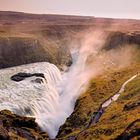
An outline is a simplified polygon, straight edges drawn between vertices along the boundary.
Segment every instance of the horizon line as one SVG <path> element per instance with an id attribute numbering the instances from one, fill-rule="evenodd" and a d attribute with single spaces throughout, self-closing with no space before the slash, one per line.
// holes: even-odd
<path id="1" fill-rule="evenodd" d="M 38 12 L 40 13 L 34 12 L 29 12 L 23 11 L 9 10 L 0 10 L 0 12 L 9 12 L 22 13 L 27 14 L 42 15 L 51 15 L 66 16 L 72 16 L 79 17 L 83 17 L 87 18 L 85 17 L 90 18 L 100 18 L 111 19 L 126 20 L 140 20 L 140 19 L 136 18 L 132 18 L 122 17 L 114 17 L 102 16 L 98 16 L 86 15 L 72 14 L 68 14 L 54 13 L 48 13 Z"/>

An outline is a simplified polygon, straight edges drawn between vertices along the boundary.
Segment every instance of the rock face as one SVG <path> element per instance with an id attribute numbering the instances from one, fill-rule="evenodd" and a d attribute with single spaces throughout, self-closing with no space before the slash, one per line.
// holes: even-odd
<path id="1" fill-rule="evenodd" d="M 8 38 L 4 37 L 0 37 L 0 68 L 4 68 L 13 66 L 17 66 L 18 65 L 31 63 L 39 61 L 50 61 L 49 58 L 50 58 L 49 54 L 45 53 L 45 51 L 41 45 L 39 41 L 36 40 L 31 38 L 9 37 Z"/>
<path id="2" fill-rule="evenodd" d="M 12 76 L 11 75 L 11 80 L 18 82 L 24 80 L 26 78 L 34 76 L 36 77 L 40 77 L 45 79 L 45 77 L 43 73 L 32 73 L 34 74 L 28 73 L 18 73 L 16 74 Z M 39 83 L 39 79 L 34 80 L 37 82 L 38 81 Z"/>
<path id="3" fill-rule="evenodd" d="M 124 111 L 128 111 L 138 107 L 139 105 L 140 107 L 140 101 L 139 100 L 132 103 L 129 103 L 124 106 Z"/>
<path id="4" fill-rule="evenodd" d="M 5 68 L 19 65 L 32 63 L 37 62 L 50 62 L 57 65 L 71 65 L 71 56 L 70 52 L 68 48 L 65 49 L 65 52 L 64 49 L 61 53 L 58 48 L 56 48 L 52 51 L 47 49 L 51 46 L 46 46 L 36 39 L 31 37 L 0 37 L 0 68 Z M 63 55 L 62 52 L 63 52 L 64 51 L 64 52 Z M 56 59 L 57 58 L 59 59 Z M 66 59 L 63 59 L 64 58 Z"/>
<path id="5" fill-rule="evenodd" d="M 108 27 L 108 26 L 112 25 L 112 29 L 109 29 L 112 32 L 108 38 L 105 47 L 107 50 L 116 48 L 125 44 L 133 44 L 140 45 L 140 33 L 133 33 L 136 30 L 140 31 L 140 21 L 135 21 L 106 19 L 99 19 L 88 17 L 58 16 L 56 15 L 38 15 L 10 12 L 0 12 L 0 68 L 6 68 L 19 65 L 37 62 L 50 62 L 63 69 L 63 65 L 70 66 L 72 62 L 70 51 L 68 47 L 68 42 L 73 40 L 73 38 L 80 38 L 80 31 L 86 31 L 90 24 L 95 30 L 98 29 L 108 31 Z M 71 140 L 76 139 L 80 140 L 101 139 L 124 139 L 139 138 L 140 127 L 139 118 L 140 115 L 139 110 L 140 104 L 138 100 L 140 98 L 139 94 L 140 88 L 140 79 L 133 87 L 133 83 L 125 94 L 116 104 L 111 105 L 109 109 L 104 114 L 96 125 L 88 127 L 84 133 L 80 133 L 89 122 L 93 113 L 96 114 L 100 105 L 104 101 L 118 90 L 120 86 L 128 77 L 133 75 L 137 71 L 139 71 L 140 67 L 133 67 L 117 72 L 112 72 L 113 74 L 107 75 L 103 78 L 93 79 L 86 93 L 79 98 L 76 104 L 75 109 L 71 116 L 67 120 L 65 124 L 61 127 L 58 135 L 58 139 L 66 140 L 67 139 Z M 34 108 L 30 109 L 32 101 L 39 102 L 37 99 L 43 97 L 49 102 L 49 99 L 54 100 L 58 98 L 52 97 L 50 90 L 43 92 L 44 91 L 52 88 L 45 88 L 43 81 L 44 81 L 44 76 L 39 76 L 31 74 L 32 67 L 27 73 L 26 68 L 24 73 L 17 73 L 22 71 L 23 68 L 18 71 L 13 72 L 14 68 L 11 68 L 9 75 L 5 76 L 1 70 L 0 83 L 0 99 L 1 107 L 3 104 L 3 110 L 7 104 L 7 99 L 11 101 L 11 108 L 14 109 L 14 106 L 20 102 L 18 110 L 14 112 L 21 115 L 33 115 Z M 17 139 L 26 140 L 47 140 L 48 138 L 47 134 L 40 131 L 38 126 L 33 118 L 28 118 L 19 116 L 7 111 L 0 111 L 0 139 L 13 140 Z M 49 103 L 43 108 L 45 108 L 47 112 L 54 111 L 50 108 Z M 43 71 L 47 69 L 41 63 L 41 65 Z M 16 93 L 21 94 L 20 96 L 14 96 Z M 39 108 L 42 112 L 42 108 L 39 103 Z M 15 97 L 19 97 L 18 103 Z M 45 118 L 45 121 L 51 119 L 49 118 Z M 27 107 L 23 108 L 26 102 Z M 44 117 L 41 112 L 40 117 Z M 116 28 L 117 26 L 117 32 L 114 32 Z M 129 30 L 131 33 L 125 33 Z M 38 68 L 36 64 L 34 68 Z M 58 74 L 54 74 L 53 78 Z M 46 104 L 46 100 L 42 101 Z M 24 91 L 27 90 L 27 95 Z M 4 98 L 6 103 L 4 105 Z M 30 97 L 33 96 L 34 100 Z M 12 79 L 16 81 L 11 81 Z M 14 82 L 19 81 L 21 82 Z"/>
<path id="6" fill-rule="evenodd" d="M 108 49 L 112 49 L 117 48 L 120 46 L 120 47 L 125 44 L 130 44 L 128 45 L 133 44 L 140 45 L 140 33 L 131 32 L 129 33 L 116 32 L 112 32 L 108 37 L 106 42 L 104 48 L 108 50 Z"/>
<path id="7" fill-rule="evenodd" d="M 7 110 L 2 110 L 4 111 L 0 111 L 0 139 L 3 140 L 16 140 L 14 139 L 21 140 L 47 140 L 49 139 L 47 133 L 41 131 L 39 127 L 35 121 L 35 119 L 33 118 L 22 117 L 11 113 L 11 112 Z"/>
<path id="8" fill-rule="evenodd" d="M 140 137 L 140 119 L 138 119 L 129 124 L 125 130 L 124 129 L 124 133 L 123 131 L 117 138 L 114 139 L 117 140 L 124 140 L 135 139 L 139 139 Z"/>

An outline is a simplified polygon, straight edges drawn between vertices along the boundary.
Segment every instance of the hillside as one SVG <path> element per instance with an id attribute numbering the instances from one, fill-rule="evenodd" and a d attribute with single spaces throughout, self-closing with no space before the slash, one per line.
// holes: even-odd
<path id="1" fill-rule="evenodd" d="M 91 118 L 96 114 L 99 109 L 101 104 L 106 100 L 117 92 L 120 88 L 123 82 L 139 71 L 140 65 L 132 67 L 128 67 L 124 69 L 117 70 L 102 76 L 98 77 L 97 77 L 91 81 L 88 90 L 83 94 L 80 97 L 77 101 L 75 107 L 74 111 L 71 116 L 67 119 L 66 123 L 62 126 L 59 132 L 57 137 L 60 138 L 65 139 L 69 139 L 74 136 L 74 138 L 79 140 L 86 139 L 88 140 L 93 139 L 104 139 L 102 140 L 111 139 L 124 139 L 136 137 L 140 134 L 136 134 L 139 130 L 140 128 L 137 124 L 135 132 L 133 132 L 133 127 L 129 128 L 129 132 L 127 132 L 127 127 L 139 118 L 139 106 L 138 102 L 139 96 L 139 83 L 140 85 L 139 77 L 134 80 L 129 84 L 127 86 L 124 93 L 122 93 L 118 100 L 110 105 L 106 110 L 99 120 L 96 124 L 92 124 L 86 129 L 85 130 L 86 127 L 89 123 Z"/>

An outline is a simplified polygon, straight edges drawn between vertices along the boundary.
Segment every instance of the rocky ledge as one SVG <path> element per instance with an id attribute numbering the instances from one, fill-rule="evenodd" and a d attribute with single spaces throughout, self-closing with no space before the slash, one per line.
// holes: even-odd
<path id="1" fill-rule="evenodd" d="M 32 77 L 32 76 L 35 76 L 35 77 L 40 77 L 45 79 L 45 77 L 43 73 L 33 73 L 32 75 L 31 73 L 23 73 L 23 72 L 18 73 L 12 76 L 11 76 L 11 80 L 18 82 L 24 80 L 25 78 Z M 39 82 L 40 83 L 42 81 L 42 79 L 39 80 L 39 78 L 38 78 L 35 80 L 37 83 Z M 39 81 L 40 81 L 40 82 Z"/>
<path id="2" fill-rule="evenodd" d="M 34 140 L 47 140 L 49 139 L 47 133 L 41 131 L 37 123 L 36 123 L 34 118 L 26 117 L 19 116 L 14 114 L 7 110 L 4 110 L 0 111 L 0 139 L 3 140 Z"/>
<path id="3" fill-rule="evenodd" d="M 131 44 L 140 45 L 140 32 L 130 32 L 126 33 L 120 32 L 112 32 L 107 38 L 107 40 L 104 46 L 104 48 L 108 50 L 116 48 L 121 47 L 126 44 L 130 44 L 129 45 Z"/>

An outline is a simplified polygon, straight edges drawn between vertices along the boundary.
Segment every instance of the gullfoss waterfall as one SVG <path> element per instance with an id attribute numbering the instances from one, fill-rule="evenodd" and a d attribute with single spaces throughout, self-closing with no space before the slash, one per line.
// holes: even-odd
<path id="1" fill-rule="evenodd" d="M 83 36 L 83 38 L 76 44 L 73 40 L 70 48 L 71 50 L 72 59 L 73 63 L 68 69 L 68 70 L 62 73 L 60 71 L 55 65 L 47 62 L 43 62 L 25 65 L 4 69 L 0 70 L 0 110 L 7 109 L 17 114 L 29 117 L 35 117 L 36 121 L 42 129 L 44 131 L 48 132 L 50 138 L 55 138 L 59 130 L 59 128 L 66 120 L 70 116 L 74 109 L 75 103 L 80 94 L 84 92 L 88 86 L 88 82 L 95 76 L 104 71 L 105 68 L 111 67 L 115 65 L 115 63 L 122 65 L 122 62 L 118 56 L 117 52 L 101 53 L 100 51 L 105 41 L 105 38 L 107 35 L 100 31 L 96 31 L 94 32 Z M 17 81 L 12 80 L 11 78 L 13 75 L 17 75 Z M 112 65 L 112 60 L 115 62 Z M 40 78 L 39 75 L 43 75 Z"/>
<path id="2" fill-rule="evenodd" d="M 74 49 L 72 52 L 73 60 L 75 60 L 69 70 L 61 75 L 61 73 L 58 68 L 54 65 L 46 62 L 42 63 L 37 63 L 19 66 L 2 70 L 0 70 L 0 106 L 0 110 L 7 109 L 17 114 L 29 117 L 35 117 L 38 124 L 39 124 L 43 131 L 47 131 L 50 137 L 51 138 L 55 138 L 60 127 L 65 121 L 68 116 L 72 113 L 76 99 L 79 95 L 84 89 L 85 85 L 87 82 L 86 77 L 83 81 L 84 71 L 84 66 L 87 56 L 88 55 L 79 55 L 78 50 Z M 42 81 L 41 83 L 36 82 L 37 77 L 34 76 L 25 78 L 25 79 L 17 82 L 10 79 L 14 75 L 18 73 L 43 73 L 45 78 L 41 77 Z M 78 67 L 75 66 L 78 65 Z"/>
<path id="3" fill-rule="evenodd" d="M 0 110 L 7 109 L 17 114 L 30 117 L 35 117 L 37 122 L 40 126 L 42 128 L 46 131 L 49 130 L 50 127 L 54 117 L 59 108 L 59 96 L 56 89 L 57 83 L 57 82 L 61 80 L 61 74 L 59 70 L 55 65 L 46 62 L 44 63 L 37 63 L 26 65 L 10 68 L 4 70 L 0 70 L 0 105 Z M 19 73 L 19 72 L 30 73 L 34 73 L 38 72 L 44 74 L 45 78 L 40 78 L 44 82 L 40 83 L 36 82 L 37 77 L 33 76 L 34 77 L 30 77 L 18 82 L 13 81 L 9 78 L 13 75 Z"/>
<path id="4" fill-rule="evenodd" d="M 0 106 L 0 110 L 7 109 L 17 114 L 30 117 L 35 117 L 37 122 L 43 130 L 48 132 L 50 138 L 54 138 L 56 136 L 60 126 L 64 123 L 67 117 L 72 113 L 74 106 L 75 101 L 78 96 L 84 88 L 83 87 L 86 82 L 82 80 L 82 74 L 80 74 L 84 69 L 84 64 L 87 56 L 77 56 L 79 55 L 77 51 L 73 52 L 73 59 L 77 59 L 70 68 L 69 71 L 65 73 L 61 76 L 59 69 L 54 65 L 46 62 L 42 63 L 37 63 L 20 66 L 6 69 L 0 70 Z M 46 78 L 41 77 L 42 81 L 40 84 L 36 82 L 37 77 L 34 76 L 25 78 L 24 80 L 16 82 L 10 79 L 14 75 L 18 73 L 43 73 Z M 81 66 L 77 69 L 75 69 L 75 65 Z M 79 82 L 82 81 L 82 83 Z"/>

